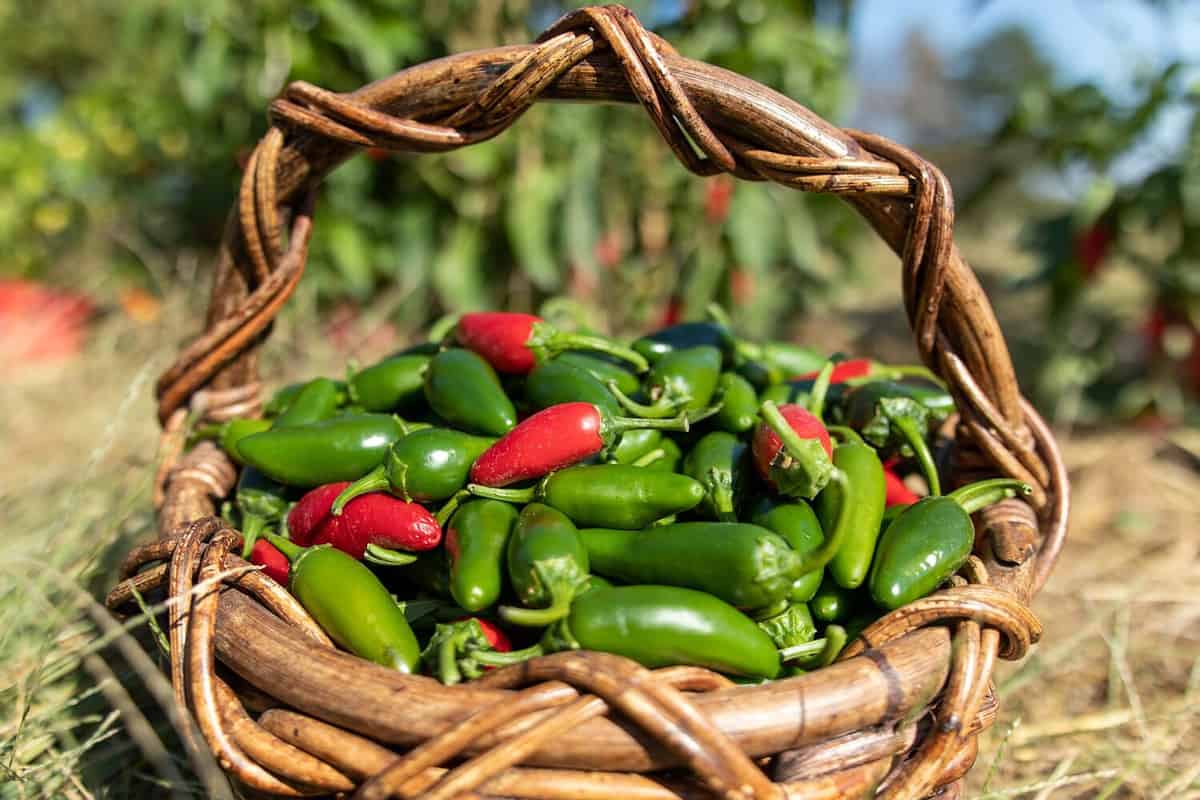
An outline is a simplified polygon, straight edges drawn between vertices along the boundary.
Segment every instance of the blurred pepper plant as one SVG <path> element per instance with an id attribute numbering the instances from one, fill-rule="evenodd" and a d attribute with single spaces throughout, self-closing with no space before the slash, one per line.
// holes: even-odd
<path id="1" fill-rule="evenodd" d="M 167 255 L 214 244 L 239 177 L 238 159 L 266 128 L 265 106 L 288 80 L 301 79 L 343 92 L 412 64 L 468 49 L 526 41 L 570 6 L 531 0 L 372 0 L 125 2 L 98 0 L 0 0 L 0 176 L 13 200 L 0 207 L 0 236 L 6 243 L 3 272 L 71 279 L 75 256 L 83 253 L 150 287 L 175 279 Z M 543 103 L 497 140 L 440 157 L 372 153 L 353 159 L 329 178 L 321 193 L 307 286 L 323 304 L 383 302 L 385 312 L 415 329 L 431 314 L 487 306 L 536 307 L 545 297 L 564 294 L 590 309 L 604 309 L 612 326 L 640 325 L 699 312 L 714 298 L 731 304 L 749 333 L 766 334 L 793 308 L 825 289 L 861 229 L 836 205 L 777 188 L 693 177 L 675 163 L 640 109 Z M 831 116 L 847 94 L 845 31 L 850 0 L 708 0 L 689 3 L 648 0 L 630 6 L 681 52 L 749 75 Z"/>

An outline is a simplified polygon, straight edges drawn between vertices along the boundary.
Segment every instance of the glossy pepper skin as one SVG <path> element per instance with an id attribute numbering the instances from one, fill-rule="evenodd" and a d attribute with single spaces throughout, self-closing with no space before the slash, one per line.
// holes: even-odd
<path id="1" fill-rule="evenodd" d="M 786 604 L 794 581 L 805 571 L 804 558 L 798 554 L 779 536 L 759 526 L 743 523 L 691 522 L 652 527 L 636 533 L 608 529 L 584 528 L 579 531 L 579 536 L 588 553 L 592 569 L 598 574 L 624 582 L 680 586 L 707 592 L 739 608 L 752 610 L 779 609 Z"/>
<path id="2" fill-rule="evenodd" d="M 774 679 L 780 672 L 780 657 L 769 636 L 744 614 L 711 594 L 679 587 L 640 585 L 595 588 L 577 596 L 567 616 L 550 627 L 536 646 L 506 654 L 479 651 L 471 655 L 473 662 L 500 667 L 552 652 L 581 649 L 611 652 L 634 660 L 651 669 L 675 665 L 695 665 L 731 674 Z"/>
<path id="3" fill-rule="evenodd" d="M 335 414 L 344 396 L 344 385 L 327 378 L 316 378 L 302 385 L 290 404 L 274 420 L 272 428 L 277 429 L 307 425 L 328 419 Z"/>
<path id="4" fill-rule="evenodd" d="M 663 440 L 663 435 L 660 430 L 643 428 L 627 431 L 622 434 L 618 441 L 608 452 L 607 460 L 613 463 L 626 464 L 631 464 L 659 447 Z"/>
<path id="5" fill-rule="evenodd" d="M 661 418 L 673 416 L 681 412 L 696 412 L 708 406 L 716 391 L 721 372 L 721 353 L 717 348 L 704 346 L 672 351 L 654 363 L 646 379 L 645 390 L 649 403 L 637 402 L 623 393 L 612 383 L 608 387 L 621 405 L 634 415 L 646 418 Z"/>
<path id="6" fill-rule="evenodd" d="M 559 331 L 538 316 L 512 312 L 474 312 L 462 315 L 454 329 L 455 340 L 462 346 L 479 354 L 500 373 L 527 375 L 538 363 L 566 350 L 586 350 L 606 353 L 630 362 L 641 372 L 649 366 L 640 355 L 606 338 Z"/>
<path id="7" fill-rule="evenodd" d="M 753 460 L 758 473 L 767 484 L 777 491 L 789 497 L 812 499 L 830 482 L 833 470 L 831 437 L 821 420 L 802 406 L 790 404 L 777 407 L 768 400 L 760 409 L 764 419 L 755 430 L 752 442 Z M 781 431 L 789 427 L 797 439 L 793 448 L 785 448 Z M 799 450 L 801 458 L 794 455 L 793 449 Z"/>
<path id="8" fill-rule="evenodd" d="M 529 626 L 544 626 L 566 615 L 572 600 L 586 584 L 589 571 L 588 554 L 580 540 L 576 528 L 566 516 L 551 507 L 538 503 L 530 503 L 521 512 L 507 545 L 507 567 L 510 583 L 524 607 L 500 606 L 501 617 L 510 623 Z"/>
<path id="9" fill-rule="evenodd" d="M 848 621 L 862 606 L 859 592 L 843 588 L 827 574 L 808 605 L 814 618 L 823 623 L 840 623 Z"/>
<path id="10" fill-rule="evenodd" d="M 567 402 L 545 408 L 524 420 L 479 456 L 470 469 L 470 478 L 473 483 L 484 486 L 502 487 L 515 482 L 542 477 L 555 470 L 572 465 L 603 452 L 612 446 L 625 431 L 643 428 L 652 428 L 687 431 L 689 424 L 687 417 L 683 416 L 670 420 L 646 420 L 613 416 L 602 406 L 585 402 Z"/>
<path id="11" fill-rule="evenodd" d="M 799 554 L 806 557 L 819 550 L 825 539 L 825 535 L 816 514 L 810 505 L 804 501 L 790 502 L 764 497 L 754 507 L 749 518 L 751 523 L 765 528 L 781 536 Z M 824 570 L 813 570 L 802 575 L 793 582 L 788 599 L 793 603 L 807 603 L 816 593 L 824 575 Z"/>
<path id="12" fill-rule="evenodd" d="M 586 371 L 599 381 L 605 385 L 610 381 L 614 382 L 620 390 L 628 394 L 636 392 L 640 386 L 640 380 L 634 373 L 605 356 L 575 351 L 569 351 L 560 354 L 554 358 L 553 362 L 566 364 Z"/>
<path id="13" fill-rule="evenodd" d="M 658 330 L 635 341 L 632 346 L 634 350 L 644 356 L 653 366 L 669 353 L 679 350 L 701 347 L 712 347 L 717 349 L 724 358 L 731 357 L 735 348 L 735 340 L 726 327 L 716 322 L 702 321 L 682 323 Z"/>
<path id="14" fill-rule="evenodd" d="M 848 516 L 848 527 L 841 547 L 828 566 L 828 573 L 840 585 L 848 589 L 857 588 L 866 580 L 873 558 L 885 507 L 886 489 L 883 467 L 875 451 L 860 440 L 848 439 L 835 448 L 833 462 L 846 476 L 846 484 L 831 483 L 816 499 L 816 511 L 823 528 L 831 530 L 842 513 Z"/>
<path id="15" fill-rule="evenodd" d="M 969 515 L 991 503 L 1030 489 L 1027 485 L 1009 479 L 994 479 L 965 486 L 943 497 L 927 497 L 910 506 L 894 518 L 881 536 L 869 580 L 870 596 L 880 608 L 893 610 L 929 594 L 960 568 L 970 555 L 974 541 L 974 528 Z"/>
<path id="16" fill-rule="evenodd" d="M 290 591 L 334 641 L 352 653 L 370 661 L 406 673 L 416 672 L 420 662 L 420 647 L 402 609 L 370 569 L 342 551 L 327 545 L 303 548 L 279 536 L 268 534 L 271 543 L 290 559 Z"/>
<path id="17" fill-rule="evenodd" d="M 392 445 L 383 464 L 348 486 L 333 504 L 333 515 L 340 515 L 345 505 L 356 497 L 373 492 L 389 492 L 407 501 L 436 502 L 449 498 L 465 486 L 473 462 L 495 442 L 493 438 L 477 436 L 446 428 L 423 428 L 410 432 Z"/>
<path id="18" fill-rule="evenodd" d="M 287 487 L 271 479 L 252 467 L 246 467 L 240 473 L 235 493 L 236 503 L 241 515 L 241 529 L 244 543 L 242 557 L 248 558 L 261 533 L 269 527 L 277 527 L 287 513 L 289 504 Z"/>
<path id="19" fill-rule="evenodd" d="M 512 505 L 497 500 L 477 499 L 463 504 L 453 515 L 445 530 L 445 549 L 449 567 L 449 590 L 456 603 L 466 611 L 477 612 L 489 608 L 497 602 L 503 589 L 506 548 L 519 514 Z"/>
<path id="20" fill-rule="evenodd" d="M 268 417 L 277 417 L 285 412 L 295 400 L 299 394 L 308 384 L 307 382 L 299 382 L 283 387 L 276 391 L 263 407 L 263 414 Z M 334 381 L 342 396 L 339 402 L 344 402 L 346 387 L 343 382 Z"/>
<path id="21" fill-rule="evenodd" d="M 515 408 L 505 392 L 495 371 L 484 359 L 472 351 L 457 348 L 443 351 L 431 359 L 425 375 L 424 392 L 430 407 L 441 417 L 455 426 L 476 433 L 500 437 L 513 428 L 518 420 Z"/>
<path id="22" fill-rule="evenodd" d="M 739 342 L 738 348 L 743 357 L 754 359 L 783 375 L 795 375 L 819 370 L 826 360 L 825 356 L 809 347 L 786 342 L 770 341 L 759 344 Z"/>
<path id="23" fill-rule="evenodd" d="M 252 563 L 263 567 L 263 572 L 278 583 L 284 586 L 288 584 L 290 566 L 287 557 L 277 548 L 265 539 L 260 538 L 252 546 L 249 559 Z"/>
<path id="24" fill-rule="evenodd" d="M 736 434 L 744 433 L 754 427 L 757 421 L 758 403 L 757 393 L 748 380 L 735 372 L 726 372 L 721 374 L 716 395 L 721 405 L 715 419 L 717 426 L 728 432 Z"/>
<path id="25" fill-rule="evenodd" d="M 607 387 L 590 372 L 555 358 L 538 366 L 526 377 L 524 388 L 524 397 L 529 407 L 535 410 L 541 410 L 560 404 L 572 402 L 586 402 L 603 409 L 613 416 L 621 413 L 621 407 Z"/>
<path id="26" fill-rule="evenodd" d="M 272 423 L 269 419 L 245 418 L 235 418 L 217 425 L 207 426 L 200 428 L 193 433 L 193 439 L 214 439 L 225 453 L 238 464 L 244 465 L 245 462 L 238 449 L 239 443 L 248 436 L 271 429 Z"/>
<path id="27" fill-rule="evenodd" d="M 371 545 L 383 549 L 419 552 L 436 548 L 442 541 L 442 529 L 431 513 L 417 503 L 408 503 L 382 493 L 375 493 L 354 498 L 337 517 L 332 512 L 333 502 L 348 485 L 343 482 L 318 487 L 305 494 L 289 512 L 287 520 L 290 538 L 299 545 L 330 544 L 357 559 L 362 559 Z"/>
<path id="28" fill-rule="evenodd" d="M 432 356 L 425 354 L 404 354 L 390 357 L 353 374 L 347 382 L 348 394 L 351 401 L 367 411 L 374 412 L 394 411 L 409 408 L 420 403 L 423 395 L 424 373 Z"/>
<path id="29" fill-rule="evenodd" d="M 683 473 L 702 483 L 705 489 L 705 498 L 698 507 L 707 518 L 728 522 L 737 521 L 736 504 L 742 487 L 747 457 L 747 446 L 735 436 L 724 431 L 714 431 L 702 437 L 685 457 L 682 465 Z"/>
<path id="30" fill-rule="evenodd" d="M 479 496 L 519 503 L 538 501 L 557 509 L 579 525 L 638 530 L 662 518 L 689 510 L 699 504 L 704 498 L 704 486 L 687 476 L 650 470 L 630 465 L 602 464 L 569 468 L 550 474 L 535 487 L 528 489 L 499 489 L 470 484 L 468 490 Z"/>
<path id="31" fill-rule="evenodd" d="M 380 414 L 342 415 L 320 422 L 302 426 L 270 430 L 248 436 L 239 442 L 238 449 L 246 463 L 272 478 L 290 486 L 308 488 L 334 482 L 355 480 L 381 464 L 390 446 L 405 433 L 406 428 L 392 416 Z"/>

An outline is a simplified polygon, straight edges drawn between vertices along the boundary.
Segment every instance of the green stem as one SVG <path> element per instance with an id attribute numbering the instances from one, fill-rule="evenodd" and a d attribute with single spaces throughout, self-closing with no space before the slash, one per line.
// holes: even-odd
<path id="1" fill-rule="evenodd" d="M 428 341 L 440 344 L 452 334 L 461 316 L 459 313 L 450 313 L 441 317 L 430 326 L 428 333 Z"/>
<path id="2" fill-rule="evenodd" d="M 737 518 L 734 508 L 732 486 L 723 477 L 721 469 L 714 465 L 708 470 L 708 481 L 711 488 L 710 495 L 713 508 L 719 521 L 726 522 L 736 522 Z"/>
<path id="3" fill-rule="evenodd" d="M 533 502 L 537 497 L 537 487 L 530 487 L 523 489 L 499 488 L 470 483 L 465 490 L 473 496 L 488 498 L 521 505 Z"/>
<path id="4" fill-rule="evenodd" d="M 852 442 L 858 444 L 867 445 L 859 433 L 850 427 L 838 425 L 827 425 L 828 432 L 839 437 L 845 442 Z"/>
<path id="5" fill-rule="evenodd" d="M 263 533 L 263 537 L 269 541 L 287 557 L 289 561 L 293 563 L 305 553 L 307 549 L 296 544 L 286 538 L 267 531 Z"/>
<path id="6" fill-rule="evenodd" d="M 463 500 L 472 496 L 472 494 L 466 490 L 459 490 L 447 500 L 435 515 L 435 519 L 438 523 L 440 527 L 444 529 L 450 519 L 457 510 Z"/>
<path id="7" fill-rule="evenodd" d="M 358 359 L 352 359 L 347 362 L 345 374 L 346 393 L 347 397 L 352 405 L 359 405 L 358 393 L 354 384 L 354 376 L 360 372 Z"/>
<path id="8" fill-rule="evenodd" d="M 639 467 L 646 467 L 663 458 L 666 456 L 666 450 L 660 447 L 648 452 L 632 462 L 632 466 Z"/>
<path id="9" fill-rule="evenodd" d="M 381 465 L 345 488 L 336 498 L 331 508 L 332 516 L 340 516 L 346 504 L 360 495 L 378 491 L 388 491 L 393 487 L 387 475 L 387 470 L 385 466 Z"/>
<path id="10" fill-rule="evenodd" d="M 891 417 L 891 424 L 899 430 L 913 451 L 929 486 L 930 496 L 941 496 L 941 486 L 937 468 L 926 440 L 921 426 L 910 417 L 905 416 Z"/>
<path id="11" fill-rule="evenodd" d="M 881 371 L 886 379 L 896 380 L 908 377 L 920 378 L 929 381 L 942 388 L 946 388 L 944 381 L 924 365 L 899 365 L 897 366 L 885 366 Z"/>
<path id="12" fill-rule="evenodd" d="M 797 572 L 797 577 L 809 574 L 823 568 L 836 555 L 847 535 L 852 521 L 847 501 L 838 503 L 838 514 L 833 533 L 826 538 L 818 549 L 807 554 L 801 562 Z M 831 472 L 830 483 L 835 484 L 839 487 L 842 498 L 850 498 L 849 481 L 844 471 L 835 467 Z"/>
<path id="13" fill-rule="evenodd" d="M 947 497 L 955 501 L 969 514 L 973 514 L 985 507 L 1001 500 L 1015 496 L 1018 492 L 1026 495 L 1032 493 L 1032 488 L 1024 482 L 1012 479 L 1001 478 L 981 481 L 961 487 L 948 494 Z"/>
<path id="14" fill-rule="evenodd" d="M 580 350 L 604 353 L 631 364 L 637 373 L 646 372 L 649 368 L 649 363 L 640 353 L 602 337 L 560 331 L 556 331 L 547 337 L 545 345 L 551 356 L 570 350 Z"/>
<path id="15" fill-rule="evenodd" d="M 539 643 L 523 649 L 504 653 L 491 650 L 480 650 L 471 654 L 471 658 L 482 665 L 496 667 L 504 667 L 544 655 L 546 649 Z"/>
<path id="16" fill-rule="evenodd" d="M 570 609 L 573 594 L 569 592 L 561 592 L 549 607 L 541 609 L 533 609 L 510 606 L 500 606 L 498 612 L 502 619 L 512 624 L 528 627 L 544 627 L 566 616 Z"/>
<path id="17" fill-rule="evenodd" d="M 438 677 L 443 685 L 455 685 L 461 681 L 462 677 L 457 661 L 457 648 L 465 636 L 461 635 L 447 637 L 438 647 L 437 667 Z"/>
<path id="18" fill-rule="evenodd" d="M 618 417 L 604 416 L 602 410 L 603 423 L 605 430 L 612 433 L 622 433 L 628 430 L 639 429 L 655 429 L 688 432 L 693 421 L 686 412 L 670 418 L 652 418 Z M 610 382 L 610 386 L 616 386 Z"/>
<path id="19" fill-rule="evenodd" d="M 254 545 L 267 527 L 267 520 L 258 514 L 244 514 L 242 520 L 242 534 L 244 543 L 241 555 L 243 559 L 249 559 Z"/>
<path id="20" fill-rule="evenodd" d="M 765 423 L 779 436 L 783 449 L 803 471 L 806 483 L 802 488 L 805 497 L 812 498 L 828 483 L 833 465 L 821 442 L 816 439 L 801 437 L 784 417 L 774 402 L 766 400 L 760 408 L 760 415 Z"/>
<path id="21" fill-rule="evenodd" d="M 669 398 L 665 394 L 652 404 L 642 404 L 627 396 L 617 385 L 615 381 L 610 380 L 605 383 L 610 391 L 621 406 L 630 412 L 646 419 L 661 419 L 675 415 L 686 402 L 686 399 Z"/>
<path id="22" fill-rule="evenodd" d="M 818 660 L 817 667 L 823 667 L 832 664 L 844 647 L 848 638 L 845 628 L 840 625 L 828 625 L 824 631 L 826 643 Z"/>
<path id="23" fill-rule="evenodd" d="M 414 554 L 383 547 L 372 543 L 367 545 L 364 554 L 364 560 L 371 563 L 387 566 L 403 566 L 415 562 L 418 558 Z"/>
<path id="24" fill-rule="evenodd" d="M 814 382 L 808 401 L 808 410 L 819 420 L 823 418 L 824 407 L 832 375 L 835 365 L 833 361 L 827 361 L 818 374 Z"/>
<path id="25" fill-rule="evenodd" d="M 780 659 L 785 662 L 818 655 L 823 652 L 827 641 L 824 637 L 807 642 L 795 645 L 785 648 L 779 650 Z"/>

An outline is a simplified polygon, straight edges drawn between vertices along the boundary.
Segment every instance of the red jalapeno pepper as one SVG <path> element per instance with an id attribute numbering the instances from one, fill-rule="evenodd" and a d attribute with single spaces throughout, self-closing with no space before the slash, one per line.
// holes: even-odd
<path id="1" fill-rule="evenodd" d="M 615 445 L 618 436 L 626 430 L 649 428 L 684 431 L 689 430 L 689 418 L 685 415 L 666 420 L 647 420 L 613 416 L 606 410 L 592 403 L 571 402 L 551 406 L 529 417 L 500 439 L 475 460 L 470 473 L 470 482 L 483 486 L 502 487 L 519 481 L 542 477 L 558 469 L 578 463 Z"/>
<path id="2" fill-rule="evenodd" d="M 859 358 L 836 362 L 830 377 L 830 383 L 837 384 L 864 378 L 896 380 L 907 377 L 918 377 L 940 384 L 940 380 L 926 367 L 918 365 L 888 365 L 865 358 Z M 808 372 L 794 376 L 789 380 L 796 381 L 817 379 L 820 370 Z"/>
<path id="3" fill-rule="evenodd" d="M 512 651 L 512 645 L 505 633 L 492 623 L 475 616 L 437 625 L 434 633 L 421 653 L 422 662 L 443 684 L 453 685 L 462 681 L 463 677 L 470 679 L 479 678 L 484 671 L 493 667 L 483 666 L 466 657 L 480 649 L 495 653 L 507 653 Z"/>
<path id="4" fill-rule="evenodd" d="M 373 493 L 354 498 L 345 506 L 341 515 L 332 515 L 334 499 L 350 484 L 342 482 L 318 487 L 304 495 L 288 515 L 288 528 L 291 540 L 303 546 L 328 543 L 354 557 L 394 564 L 410 563 L 415 557 L 389 552 L 394 550 L 419 551 L 431 550 L 440 544 L 442 536 L 441 526 L 429 511 L 415 503 L 408 503 L 383 493 Z"/>
<path id="5" fill-rule="evenodd" d="M 886 507 L 890 507 L 902 505 L 911 505 L 921 498 L 907 486 L 902 479 L 889 464 L 885 464 L 884 469 L 885 491 L 886 489 L 885 502 Z"/>
<path id="6" fill-rule="evenodd" d="M 528 373 L 540 362 L 567 350 L 583 350 L 606 353 L 634 365 L 640 373 L 648 368 L 647 361 L 642 355 L 606 338 L 560 331 L 538 316 L 512 312 L 475 312 L 462 315 L 454 329 L 455 338 L 460 345 L 476 352 L 491 364 L 498 372 L 523 375 Z"/>
<path id="7" fill-rule="evenodd" d="M 791 404 L 777 406 L 768 400 L 762 405 L 760 412 L 764 420 L 755 430 L 752 446 L 753 459 L 758 473 L 768 485 L 785 495 L 798 498 L 812 499 L 829 483 L 833 470 L 833 449 L 830 435 L 821 420 L 802 406 Z M 785 438 L 789 443 L 785 449 Z"/>
<path id="8" fill-rule="evenodd" d="M 286 556 L 277 548 L 266 539 L 259 538 L 253 545 L 250 555 L 251 563 L 264 567 L 263 572 L 280 584 L 286 586 L 288 582 L 290 564 Z"/>

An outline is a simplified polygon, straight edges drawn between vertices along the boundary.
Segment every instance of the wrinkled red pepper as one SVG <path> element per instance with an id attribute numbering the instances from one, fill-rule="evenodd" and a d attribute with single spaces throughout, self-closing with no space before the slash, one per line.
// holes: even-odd
<path id="1" fill-rule="evenodd" d="M 568 350 L 587 350 L 606 353 L 631 363 L 641 372 L 649 368 L 641 354 L 605 338 L 560 331 L 538 316 L 514 312 L 471 312 L 463 315 L 456 324 L 454 335 L 459 344 L 481 356 L 498 372 L 523 375 L 529 373 L 540 362 Z"/>
<path id="2" fill-rule="evenodd" d="M 373 544 L 383 548 L 410 551 L 432 550 L 442 541 L 441 527 L 431 513 L 419 504 L 405 502 L 386 493 L 376 492 L 357 497 L 346 504 L 341 515 L 335 517 L 330 511 L 336 498 L 350 483 L 338 482 L 317 487 L 306 493 L 289 513 L 287 521 L 290 538 L 299 545 L 307 546 L 327 543 L 361 560 L 368 545 Z"/>
<path id="3" fill-rule="evenodd" d="M 760 411 L 764 419 L 755 430 L 751 447 L 755 468 L 769 486 L 790 496 L 812 497 L 822 488 L 832 467 L 833 448 L 830 436 L 821 419 L 799 404 L 785 404 L 775 407 L 767 401 Z M 819 458 L 810 458 L 808 464 L 799 463 L 788 452 L 780 435 L 774 428 L 771 416 L 785 433 L 784 422 L 800 440 L 814 440 L 819 442 L 825 456 L 824 477 L 819 479 Z M 786 481 L 789 486 L 780 486 L 780 480 Z"/>
<path id="4" fill-rule="evenodd" d="M 251 563 L 264 567 L 263 572 L 277 582 L 284 586 L 288 586 L 290 565 L 289 561 L 285 555 L 266 539 L 260 539 L 255 542 L 250 557 Z"/>

